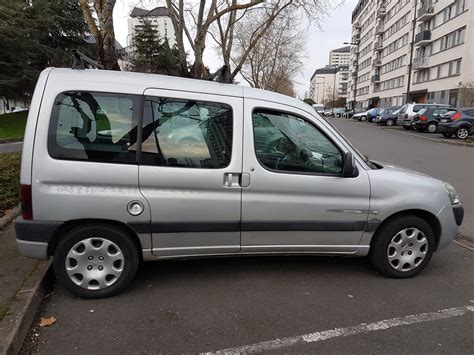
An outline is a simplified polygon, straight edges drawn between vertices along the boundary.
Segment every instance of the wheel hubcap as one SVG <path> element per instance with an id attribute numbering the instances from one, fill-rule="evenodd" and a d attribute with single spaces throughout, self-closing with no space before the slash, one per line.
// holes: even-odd
<path id="1" fill-rule="evenodd" d="M 88 238 L 79 242 L 72 247 L 67 255 L 65 265 L 68 276 L 75 284 L 83 288 L 91 290 L 98 290 L 112 285 L 119 279 L 124 269 L 124 257 L 120 248 L 110 240 L 102 238 Z"/>
<path id="2" fill-rule="evenodd" d="M 461 128 L 458 130 L 458 134 L 457 134 L 459 138 L 463 139 L 467 137 L 469 133 L 467 129 L 463 128 Z"/>
<path id="3" fill-rule="evenodd" d="M 393 121 L 391 120 L 387 120 L 386 124 L 388 125 L 386 126 L 392 126 L 393 125 Z"/>
<path id="4" fill-rule="evenodd" d="M 406 228 L 397 233 L 392 239 L 387 250 L 387 255 L 389 263 L 395 270 L 406 272 L 414 269 L 420 265 L 426 257 L 428 249 L 428 241 L 423 232 L 416 228 Z"/>
<path id="5" fill-rule="evenodd" d="M 437 127 L 435 126 L 437 125 L 432 124 L 428 126 L 428 130 L 431 134 L 432 133 L 436 132 Z"/>

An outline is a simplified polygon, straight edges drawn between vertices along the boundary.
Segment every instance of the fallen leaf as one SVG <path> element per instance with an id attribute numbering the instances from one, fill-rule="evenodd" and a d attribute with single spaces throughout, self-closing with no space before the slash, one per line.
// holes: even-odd
<path id="1" fill-rule="evenodd" d="M 56 321 L 57 320 L 53 317 L 49 317 L 51 318 L 41 318 L 41 320 L 39 324 L 39 326 L 44 327 L 53 325 Z"/>

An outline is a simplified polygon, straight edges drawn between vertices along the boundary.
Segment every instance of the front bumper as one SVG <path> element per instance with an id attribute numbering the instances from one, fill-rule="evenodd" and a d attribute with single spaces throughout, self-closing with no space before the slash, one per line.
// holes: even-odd
<path id="1" fill-rule="evenodd" d="M 445 248 L 454 238 L 458 232 L 463 220 L 464 214 L 464 208 L 460 205 L 447 205 L 441 209 L 437 215 L 439 221 L 441 226 L 441 233 L 440 238 L 438 244 L 437 250 L 441 250 Z"/>
<path id="2" fill-rule="evenodd" d="M 19 216 L 16 221 L 15 225 L 17 245 L 21 255 L 33 258 L 46 260 L 48 257 L 49 245 L 51 242 L 54 234 L 62 223 L 53 221 L 43 221 L 25 220 Z"/>

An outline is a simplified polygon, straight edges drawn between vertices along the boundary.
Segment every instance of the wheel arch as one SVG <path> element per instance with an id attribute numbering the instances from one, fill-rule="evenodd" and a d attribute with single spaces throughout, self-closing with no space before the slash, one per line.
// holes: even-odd
<path id="1" fill-rule="evenodd" d="M 441 224 L 439 220 L 435 215 L 428 211 L 420 209 L 408 209 L 410 210 L 405 210 L 394 213 L 384 219 L 376 229 L 371 240 L 371 247 L 375 240 L 378 231 L 385 225 L 389 223 L 396 218 L 405 215 L 413 215 L 418 217 L 422 219 L 429 224 L 433 231 L 435 238 L 436 243 L 435 250 L 437 250 L 441 235 Z"/>
<path id="2" fill-rule="evenodd" d="M 48 256 L 53 255 L 61 239 L 61 237 L 73 229 L 82 225 L 89 224 L 96 224 L 113 226 L 120 229 L 129 235 L 134 243 L 137 249 L 141 262 L 143 257 L 142 245 L 140 240 L 136 232 L 128 225 L 124 223 L 116 221 L 104 219 L 79 219 L 77 220 L 72 220 L 65 222 L 60 226 L 56 230 L 53 234 L 48 246 Z"/>

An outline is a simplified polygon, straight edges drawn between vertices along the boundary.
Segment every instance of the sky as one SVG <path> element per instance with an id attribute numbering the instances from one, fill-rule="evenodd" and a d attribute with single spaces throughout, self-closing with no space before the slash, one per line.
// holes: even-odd
<path id="1" fill-rule="evenodd" d="M 295 85 L 298 97 L 303 98 L 306 91 L 309 91 L 309 81 L 314 71 L 318 68 L 323 67 L 328 64 L 330 50 L 344 46 L 343 42 L 350 41 L 351 35 L 351 15 L 353 10 L 357 3 L 357 0 L 345 0 L 344 4 L 333 10 L 320 22 L 319 26 L 314 25 L 308 28 L 308 40 L 306 46 L 306 50 L 307 56 L 305 60 L 305 64 L 295 81 Z M 151 9 L 157 6 L 163 6 L 164 1 L 156 0 L 118 0 L 114 10 L 114 23 L 116 35 L 116 39 L 124 46 L 126 43 L 126 38 L 128 34 L 127 18 L 131 10 L 135 6 Z M 219 68 L 220 64 L 215 51 L 210 44 L 207 45 L 204 58 L 206 64 L 213 71 Z M 213 41 L 209 39 L 209 43 Z"/>

